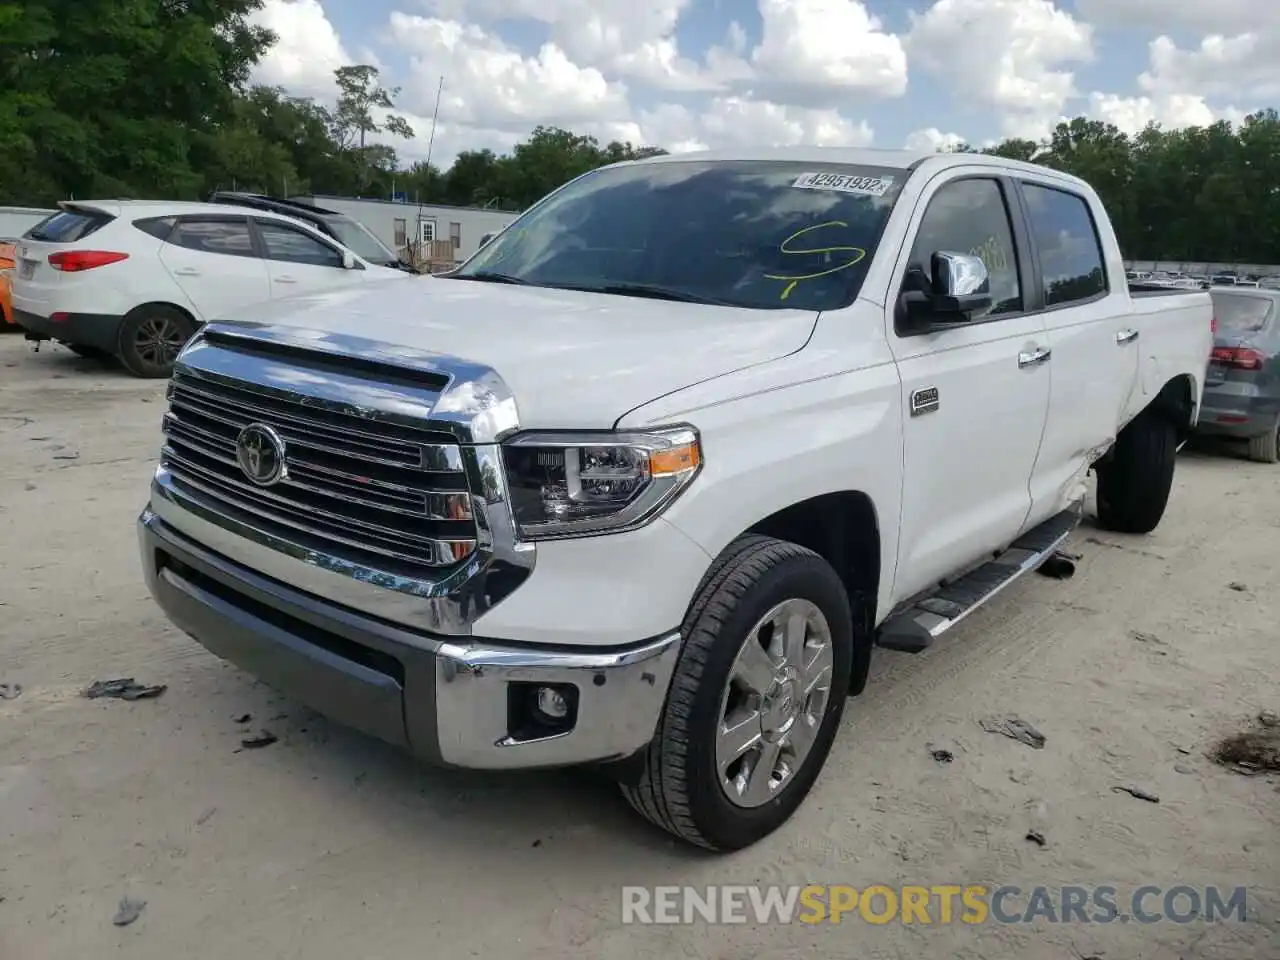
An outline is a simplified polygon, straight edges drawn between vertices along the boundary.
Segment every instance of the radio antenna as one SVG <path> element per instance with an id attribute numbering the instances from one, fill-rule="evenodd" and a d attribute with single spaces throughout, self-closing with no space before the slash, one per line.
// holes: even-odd
<path id="1" fill-rule="evenodd" d="M 438 86 L 437 95 L 433 112 L 425 165 L 428 177 L 431 169 L 431 160 L 445 77 L 441 75 Z M 416 230 L 416 235 L 413 247 L 418 249 L 420 253 L 426 253 L 430 251 L 422 251 L 422 226 L 423 220 L 422 215 L 423 209 L 422 194 L 420 191 L 418 213 L 415 226 Z M 434 230 L 431 238 L 435 239 Z M 428 273 L 430 268 L 428 264 Z"/>

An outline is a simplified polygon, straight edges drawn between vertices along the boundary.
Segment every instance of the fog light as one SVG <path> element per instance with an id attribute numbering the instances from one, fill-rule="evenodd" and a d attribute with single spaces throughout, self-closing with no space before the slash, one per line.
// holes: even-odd
<path id="1" fill-rule="evenodd" d="M 569 712 L 569 704 L 563 693 L 553 687 L 544 686 L 537 688 L 535 701 L 537 710 L 548 719 L 556 721 L 565 719 Z"/>

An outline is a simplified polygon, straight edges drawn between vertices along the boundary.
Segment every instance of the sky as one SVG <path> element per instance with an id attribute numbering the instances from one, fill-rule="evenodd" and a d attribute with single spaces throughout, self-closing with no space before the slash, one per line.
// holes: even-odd
<path id="1" fill-rule="evenodd" d="M 460 150 L 487 148 L 503 153 L 541 124 L 667 150 L 808 144 L 930 149 L 962 142 L 986 144 L 1012 136 L 1040 139 L 1061 119 L 1085 114 L 1134 133 L 1153 120 L 1169 128 L 1233 120 L 1280 101 L 1280 0 L 846 0 L 266 0 L 254 20 L 275 30 L 281 39 L 259 65 L 253 78 L 326 103 L 334 100 L 333 69 L 352 62 L 374 64 L 387 87 L 400 87 L 396 108 L 414 128 L 415 139 L 393 143 L 406 163 L 426 157 L 440 78 L 444 84 L 430 158 L 445 167 Z"/>

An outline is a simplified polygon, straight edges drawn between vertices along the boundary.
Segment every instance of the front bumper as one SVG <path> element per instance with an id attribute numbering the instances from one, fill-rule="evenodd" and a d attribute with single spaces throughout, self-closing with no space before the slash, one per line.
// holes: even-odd
<path id="1" fill-rule="evenodd" d="M 645 747 L 653 737 L 681 645 L 678 631 L 623 649 L 525 647 L 466 637 L 444 638 L 405 629 L 270 580 L 208 550 L 178 532 L 148 508 L 138 522 L 144 570 L 151 593 L 173 623 L 217 655 L 337 721 L 448 767 L 510 769 L 574 765 L 627 758 Z M 562 730 L 529 724 L 528 701 L 534 689 L 546 685 L 564 692 L 572 710 Z"/>

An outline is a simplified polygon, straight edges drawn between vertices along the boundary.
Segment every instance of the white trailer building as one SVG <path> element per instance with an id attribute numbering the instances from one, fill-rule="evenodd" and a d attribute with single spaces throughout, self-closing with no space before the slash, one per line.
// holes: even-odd
<path id="1" fill-rule="evenodd" d="M 463 207 L 362 198 L 350 198 L 316 195 L 296 196 L 291 199 L 343 214 L 361 223 L 396 252 L 402 252 L 409 243 L 424 244 L 451 240 L 456 260 L 464 260 L 477 250 L 484 235 L 500 231 L 519 214 L 476 207 Z"/>

